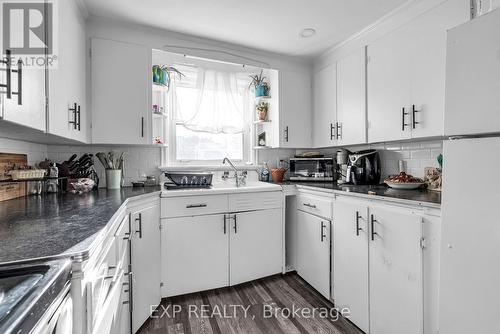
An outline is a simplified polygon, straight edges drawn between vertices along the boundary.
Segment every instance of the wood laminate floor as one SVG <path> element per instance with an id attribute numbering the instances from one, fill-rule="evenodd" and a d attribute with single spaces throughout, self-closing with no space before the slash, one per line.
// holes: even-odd
<path id="1" fill-rule="evenodd" d="M 305 333 L 362 334 L 360 330 L 344 318 L 339 317 L 332 304 L 328 301 L 296 274 L 274 276 L 231 287 L 213 290 L 164 299 L 153 315 L 142 327 L 137 333 L 142 334 L 172 333 L 195 334 L 233 334 L 237 333 L 252 334 L 284 333 L 288 334 Z M 291 314 L 295 309 L 295 315 Z"/>

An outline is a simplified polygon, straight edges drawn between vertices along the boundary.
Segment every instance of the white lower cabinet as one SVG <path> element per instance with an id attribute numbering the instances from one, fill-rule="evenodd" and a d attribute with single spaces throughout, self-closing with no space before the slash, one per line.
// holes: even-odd
<path id="1" fill-rule="evenodd" d="M 282 272 L 283 268 L 283 213 L 281 192 L 264 192 L 258 194 L 247 194 L 204 196 L 196 196 L 168 198 L 162 202 L 162 217 L 162 230 L 162 296 L 167 297 L 233 285 Z M 173 213 L 179 216 L 171 217 Z M 233 210 L 237 212 L 227 212 Z"/>
<path id="2" fill-rule="evenodd" d="M 160 212 L 159 199 L 156 199 L 130 208 L 131 222 L 131 256 L 132 278 L 130 281 L 132 294 L 132 330 L 134 334 L 149 317 L 151 312 L 151 308 L 160 304 L 161 298 L 160 286 L 161 282 L 161 272 L 158 257 L 160 249 Z"/>
<path id="3" fill-rule="evenodd" d="M 331 238 L 330 229 L 331 221 L 306 212 L 298 210 L 297 215 L 297 273 L 326 298 L 330 300 L 330 256 Z"/>
<path id="4" fill-rule="evenodd" d="M 413 334 L 422 333 L 423 321 L 422 250 L 421 246 L 422 234 L 422 218 L 406 210 L 394 208 L 370 207 L 370 241 L 369 251 L 370 263 L 369 267 L 370 295 L 370 334 Z"/>
<path id="5" fill-rule="evenodd" d="M 333 279 L 333 298 L 337 307 L 347 307 L 350 311 L 350 320 L 354 323 L 362 330 L 367 333 L 369 332 L 369 290 L 368 267 L 368 208 L 365 204 L 353 202 L 337 202 L 334 204 L 333 219 L 334 223 L 333 228 L 333 271 L 332 275 Z"/>
<path id="6" fill-rule="evenodd" d="M 238 213 L 233 215 L 233 219 L 230 236 L 230 285 L 234 285 L 255 279 L 275 274 L 282 271 L 282 208 L 276 208 L 276 209 L 262 210 Z"/>
<path id="7" fill-rule="evenodd" d="M 337 200 L 334 204 L 333 280 L 335 305 L 348 308 L 351 312 L 350 320 L 367 333 L 376 334 L 423 333 L 424 318 L 423 313 L 424 306 L 423 269 L 423 218 L 412 209 L 389 205 L 368 203 L 354 200 Z"/>
<path id="8" fill-rule="evenodd" d="M 163 219 L 162 223 L 163 265 L 165 269 L 163 280 L 165 287 L 164 295 L 171 296 L 221 287 L 228 285 L 229 269 L 229 256 L 228 239 L 229 228 L 226 215 L 222 214 Z"/>

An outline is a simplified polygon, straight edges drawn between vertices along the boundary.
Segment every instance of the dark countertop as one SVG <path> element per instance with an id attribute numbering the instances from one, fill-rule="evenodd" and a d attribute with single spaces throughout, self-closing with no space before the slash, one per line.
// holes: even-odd
<path id="1" fill-rule="evenodd" d="M 101 189 L 83 195 L 69 194 L 45 194 L 41 196 L 29 196 L 0 202 L 0 264 L 15 261 L 22 261 L 27 259 L 52 257 L 64 253 L 99 232 L 104 228 L 123 203 L 131 197 L 150 194 L 161 191 L 159 186 L 157 187 L 131 188 L 123 188 L 119 190 L 111 190 Z"/>
<path id="2" fill-rule="evenodd" d="M 326 183 L 320 182 L 309 182 L 287 181 L 282 184 L 285 185 L 296 185 L 323 189 L 342 192 L 384 197 L 401 200 L 439 205 L 441 204 L 441 192 L 431 191 L 425 189 L 407 190 L 403 190 L 393 189 L 384 184 L 380 185 L 338 185 L 331 182 Z M 368 192 L 374 192 L 374 194 L 368 194 Z"/>

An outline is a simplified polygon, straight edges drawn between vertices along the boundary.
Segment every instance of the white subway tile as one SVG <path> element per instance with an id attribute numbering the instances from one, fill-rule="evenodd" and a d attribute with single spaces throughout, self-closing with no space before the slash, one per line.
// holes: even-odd
<path id="1" fill-rule="evenodd" d="M 430 157 L 430 150 L 428 149 L 420 149 L 416 150 L 412 150 L 411 153 L 411 159 L 429 159 Z"/>

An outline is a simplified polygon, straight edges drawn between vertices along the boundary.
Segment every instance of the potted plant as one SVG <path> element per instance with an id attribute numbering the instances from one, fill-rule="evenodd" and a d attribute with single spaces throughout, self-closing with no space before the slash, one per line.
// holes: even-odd
<path id="1" fill-rule="evenodd" d="M 256 110 L 258 119 L 261 121 L 265 121 L 267 120 L 268 112 L 268 103 L 263 101 L 259 101 L 259 102 L 256 106 Z"/>
<path id="2" fill-rule="evenodd" d="M 171 78 L 172 73 L 177 74 L 180 80 L 185 75 L 177 69 L 175 67 L 167 65 L 154 65 L 153 68 L 153 83 L 158 84 L 164 86 L 166 86 L 168 90 L 170 86 Z"/>
<path id="3" fill-rule="evenodd" d="M 269 90 L 269 85 L 266 80 L 266 78 L 263 74 L 263 70 L 261 70 L 260 74 L 256 75 L 249 75 L 252 80 L 249 85 L 249 87 L 254 86 L 255 92 L 255 97 L 257 97 L 268 96 Z"/>

